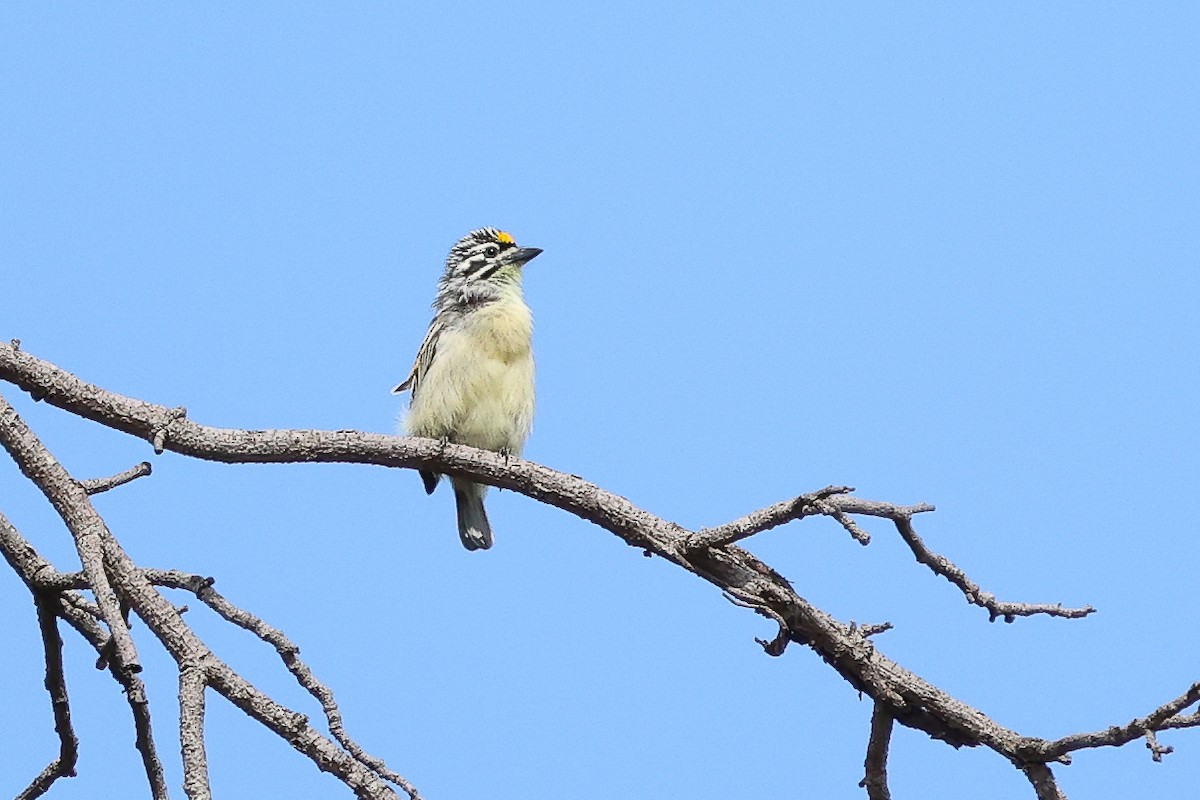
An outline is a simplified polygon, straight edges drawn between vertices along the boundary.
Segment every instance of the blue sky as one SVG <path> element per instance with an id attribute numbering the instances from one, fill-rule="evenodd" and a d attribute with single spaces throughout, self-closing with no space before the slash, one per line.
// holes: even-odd
<path id="1" fill-rule="evenodd" d="M 755 536 L 748 546 L 790 579 L 800 594 L 844 620 L 895 624 L 877 643 L 891 657 L 1021 733 L 1051 737 L 1139 717 L 1199 679 L 1193 566 L 1200 550 L 1188 510 L 1197 502 L 1200 201 L 1200 9 L 1190 3 L 820 4 L 572 5 L 206 4 L 197 7 L 7 3 L 0 11 L 0 259 L 4 266 L 0 336 L 111 390 L 187 409 L 194 420 L 221 426 L 393 429 L 401 404 L 387 390 L 403 378 L 427 325 L 435 281 L 449 245 L 472 227 L 496 225 L 546 252 L 527 270 L 527 296 L 536 316 L 539 408 L 527 457 L 582 476 L 689 527 L 709 526 L 827 483 L 853 484 L 865 498 L 938 505 L 918 526 L 927 541 L 1004 599 L 1096 605 L 1093 618 L 995 624 L 917 564 L 883 524 L 865 550 L 824 520 Z M 857 797 L 870 705 L 802 647 L 771 660 L 752 641 L 771 629 L 706 585 L 589 524 L 506 491 L 488 498 L 497 547 L 469 554 L 458 544 L 448 492 L 428 498 L 408 472 L 345 466 L 225 466 L 161 455 L 152 477 L 98 498 L 96 504 L 138 562 L 213 575 L 225 596 L 287 631 L 341 702 L 349 732 L 435 800 L 474 797 Z M 21 789 L 56 750 L 33 611 L 23 585 L 0 576 L 2 796 Z M 56 786 L 53 797 L 138 796 L 144 785 L 123 698 L 83 644 L 68 636 L 69 684 L 82 743 L 79 777 Z M 217 796 L 347 798 L 346 790 L 217 699 L 210 700 L 210 763 Z M 1032 797 L 1021 776 L 989 751 L 959 751 L 899 728 L 890 767 L 896 797 Z M 1178 752 L 1153 765 L 1142 745 L 1081 755 L 1057 772 L 1069 797 L 1174 796 L 1200 779 L 1200 736 L 1164 734 Z M 150 456 L 149 446 L 42 406 L 0 387 L 76 476 L 108 475 Z M 266 647 L 217 623 L 193 602 L 188 617 L 218 652 L 260 686 L 316 714 Z M 15 468 L 0 469 L 0 509 L 64 570 L 74 555 L 62 526 Z M 172 664 L 137 627 L 173 796 L 180 796 Z"/>

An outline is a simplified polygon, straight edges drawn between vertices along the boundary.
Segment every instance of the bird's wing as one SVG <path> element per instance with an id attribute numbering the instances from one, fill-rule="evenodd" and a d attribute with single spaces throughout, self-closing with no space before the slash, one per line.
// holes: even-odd
<path id="1" fill-rule="evenodd" d="M 398 394 L 410 389 L 415 396 L 422 378 L 432 362 L 435 355 L 438 339 L 444 328 L 444 323 L 440 317 L 435 317 L 431 323 L 426 336 L 419 350 L 409 375 L 403 382 L 392 389 L 392 394 Z"/>

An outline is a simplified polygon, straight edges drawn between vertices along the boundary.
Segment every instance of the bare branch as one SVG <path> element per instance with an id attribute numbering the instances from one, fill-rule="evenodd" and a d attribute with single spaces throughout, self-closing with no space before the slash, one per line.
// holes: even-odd
<path id="1" fill-rule="evenodd" d="M 157 754 L 153 733 L 151 714 L 144 683 L 138 675 L 126 673 L 113 662 L 106 665 L 98 664 L 98 668 L 106 668 L 121 687 L 131 710 L 135 733 L 135 747 L 139 753 L 153 800 L 168 800 L 169 795 L 162 763 Z M 104 653 L 108 648 L 110 637 L 96 622 L 96 617 L 81 608 L 74 598 L 82 599 L 72 592 L 63 592 L 59 599 L 58 614 L 82 635 L 96 650 L 104 661 Z"/>
<path id="2" fill-rule="evenodd" d="M 1030 781 L 1034 788 L 1037 800 L 1067 800 L 1066 796 L 1060 790 L 1052 771 L 1046 763 L 1031 763 L 1021 767 L 1022 771 Z"/>
<path id="3" fill-rule="evenodd" d="M 162 763 L 157 754 L 153 733 L 151 713 L 144 683 L 138 675 L 121 670 L 115 662 L 98 663 L 97 668 L 106 668 L 122 688 L 133 719 L 135 735 L 135 747 L 139 753 L 153 800 L 168 800 L 169 795 Z M 86 639 L 100 655 L 100 662 L 107 661 L 104 653 L 110 649 L 111 638 L 96 621 L 98 616 L 88 610 L 89 604 L 75 592 L 62 592 L 59 596 L 58 614 Z"/>
<path id="4" fill-rule="evenodd" d="M 751 513 L 736 520 L 714 528 L 703 529 L 690 536 L 686 544 L 689 549 L 717 547 L 733 543 L 792 521 L 819 514 L 832 513 L 822 509 L 819 503 L 829 497 L 854 491 L 852 486 L 828 486 L 823 489 L 801 495 L 797 497 Z"/>
<path id="5" fill-rule="evenodd" d="M 168 800 L 168 792 L 162 763 L 157 754 L 152 729 L 152 723 L 149 703 L 144 684 L 139 676 L 125 674 L 114 667 L 109 670 L 123 685 L 133 715 L 135 728 L 135 747 L 140 754 L 153 800 Z"/>
<path id="6" fill-rule="evenodd" d="M 893 718 L 882 703 L 876 702 L 873 708 L 870 729 L 870 736 L 864 764 L 865 768 L 865 775 L 859 786 L 865 788 L 870 800 L 890 800 L 891 796 L 887 780 L 887 766 L 888 754 L 893 725 Z"/>
<path id="7" fill-rule="evenodd" d="M 74 777 L 78 753 L 78 741 L 71 722 L 70 708 L 62 660 L 62 640 L 57 627 L 57 618 L 50 598 L 36 591 L 34 596 L 44 649 L 46 673 L 45 686 L 50 695 L 56 733 L 60 741 L 60 750 L 58 755 L 31 783 L 27 788 L 17 795 L 17 800 L 32 800 L 43 795 L 59 777 Z"/>
<path id="8" fill-rule="evenodd" d="M 98 623 L 102 621 L 102 615 L 98 606 L 87 598 L 77 592 L 63 592 L 60 597 L 74 609 L 89 616 L 91 620 Z M 53 580 L 62 573 L 57 573 L 53 575 L 46 575 L 44 578 L 47 583 Z M 106 641 L 112 637 L 98 628 L 97 629 Z M 88 588 L 85 578 L 80 588 Z M 82 576 L 82 572 L 74 574 Z M 104 667 L 98 665 L 98 670 Z"/>
<path id="9" fill-rule="evenodd" d="M 1078 618 L 1095 609 L 999 602 L 966 577 L 961 569 L 926 546 L 912 526 L 913 515 L 934 510 L 930 504 L 903 506 L 848 496 L 849 488 L 832 486 L 753 513 L 722 526 L 693 533 L 587 481 L 530 462 L 459 445 L 355 431 L 270 430 L 260 431 L 213 428 L 188 421 L 185 412 L 107 392 L 10 346 L 0 345 L 0 377 L 59 407 L 185 455 L 222 462 L 247 463 L 344 462 L 406 468 L 426 468 L 512 490 L 589 520 L 649 555 L 657 555 L 715 585 L 732 600 L 777 623 L 779 633 L 763 647 L 781 653 L 789 641 L 806 645 L 876 704 L 872 735 L 874 751 L 887 746 L 882 726 L 894 720 L 955 746 L 986 746 L 1020 767 L 1042 800 L 1062 800 L 1048 762 L 1069 760 L 1068 752 L 1084 747 L 1122 744 L 1160 729 L 1200 724 L 1195 715 L 1178 715 L 1200 697 L 1200 685 L 1143 719 L 1096 734 L 1080 734 L 1053 741 L 1020 736 L 973 707 L 962 703 L 880 653 L 870 637 L 889 626 L 845 625 L 798 595 L 785 577 L 733 543 L 792 520 L 819 514 L 833 517 L 860 542 L 869 539 L 852 516 L 874 516 L 892 520 L 919 562 L 951 581 L 973 603 L 1006 620 L 1035 613 Z M 202 671 L 208 685 L 352 787 L 360 798 L 396 797 L 381 777 L 416 797 L 415 791 L 346 737 L 330 690 L 317 682 L 299 660 L 297 648 L 279 632 L 219 597 L 205 577 L 136 568 L 113 538 L 77 483 L 56 504 L 77 539 L 90 530 L 101 543 L 104 567 L 116 596 L 142 618 L 181 666 Z M 306 719 L 258 692 L 206 648 L 153 586 L 175 580 L 224 616 L 271 643 L 300 683 L 318 699 L 340 748 L 308 726 Z M 9 408 L 0 413 L 0 427 L 18 431 L 5 444 L 24 472 L 55 502 L 59 466 Z M 70 596 L 71 586 L 95 586 L 85 559 L 83 576 L 64 576 L 51 570 L 27 581 L 61 588 L 73 625 L 87 627 L 91 618 Z M 100 612 L 110 625 L 111 615 L 102 604 Z"/>
<path id="10" fill-rule="evenodd" d="M 962 569 L 947 558 L 932 551 L 915 531 L 909 515 L 901 515 L 894 518 L 895 525 L 901 537 L 911 549 L 918 562 L 928 566 L 933 572 L 944 577 L 961 590 L 968 601 L 987 610 L 992 621 L 1002 617 L 1005 622 L 1013 622 L 1017 616 L 1030 616 L 1038 614 L 1067 618 L 1080 618 L 1096 612 L 1091 605 L 1079 608 L 1065 608 L 1060 604 L 1032 604 L 998 601 L 993 594 L 984 591 L 966 576 Z"/>
<path id="11" fill-rule="evenodd" d="M 426 467 L 520 492 L 600 525 L 636 548 L 657 554 L 755 606 L 768 608 L 784 621 L 792 641 L 810 646 L 857 689 L 888 703 L 896 720 L 954 744 L 983 744 L 1008 753 L 1023 739 L 975 709 L 956 700 L 880 654 L 867 639 L 798 596 L 784 577 L 749 553 L 733 545 L 697 549 L 685 529 L 648 512 L 590 482 L 520 459 L 429 439 L 407 438 L 353 431 L 239 430 L 206 427 L 180 417 L 171 409 L 105 391 L 31 355 L 0 345 L 0 377 L 45 397 L 48 403 L 149 441 L 157 430 L 169 424 L 165 446 L 177 453 L 223 462 L 348 462 L 410 468 Z M 836 491 L 823 499 L 845 513 L 881 516 L 917 513 L 931 506 L 901 507 L 886 503 L 838 497 Z M 776 524 L 789 514 L 803 513 L 806 505 L 792 501 L 789 511 L 770 510 L 767 524 Z M 763 524 L 758 521 L 742 526 L 743 531 Z"/>
<path id="12" fill-rule="evenodd" d="M 92 479 L 81 481 L 80 484 L 89 495 L 101 493 L 133 481 L 138 478 L 152 474 L 152 465 L 148 462 L 144 461 L 131 468 L 115 475 L 104 478 Z"/>
<path id="13" fill-rule="evenodd" d="M 0 512 L 0 552 L 10 566 L 25 583 L 35 597 L 43 590 L 59 590 L 64 587 L 53 585 L 58 575 L 52 564 L 41 557 L 32 546 L 6 517 Z"/>
<path id="14" fill-rule="evenodd" d="M 136 736 L 135 745 L 140 753 L 154 800 L 166 800 L 168 795 L 162 765 L 157 756 L 153 739 L 150 713 L 143 682 L 138 677 L 119 668 L 117 664 L 108 662 L 104 653 L 110 649 L 111 636 L 96 622 L 100 617 L 99 609 L 76 592 L 64 588 L 84 580 L 82 574 L 63 575 L 55 571 L 52 565 L 41 556 L 4 516 L 0 513 L 0 550 L 6 559 L 35 595 L 50 596 L 52 592 L 57 594 L 55 612 L 85 638 L 101 656 L 100 668 L 107 668 L 123 689 L 133 715 Z"/>
<path id="15" fill-rule="evenodd" d="M 300 650 L 283 632 L 230 602 L 213 588 L 214 578 L 168 570 L 145 570 L 146 576 L 153 584 L 187 590 L 226 620 L 252 633 L 275 649 L 284 664 L 300 685 L 319 702 L 324 712 L 332 735 L 354 758 L 381 777 L 399 787 L 414 800 L 420 800 L 419 792 L 411 783 L 388 767 L 384 761 L 365 752 L 345 731 L 341 713 L 331 689 L 318 680 L 307 665 L 299 657 Z"/>
<path id="16" fill-rule="evenodd" d="M 120 668 L 130 673 L 141 672 L 141 663 L 105 568 L 103 547 L 99 528 L 104 526 L 98 517 L 85 521 L 78 511 L 78 498 L 86 498 L 87 492 L 56 463 L 22 457 L 41 446 L 35 436 L 4 397 L 0 395 L 0 444 L 14 457 L 24 474 L 40 488 L 71 529 L 83 568 L 114 642 L 114 652 Z"/>
<path id="17" fill-rule="evenodd" d="M 1159 730 L 1187 728 L 1200 726 L 1200 712 L 1195 712 L 1191 714 L 1175 716 L 1163 722 Z"/>
<path id="18" fill-rule="evenodd" d="M 216 657 L 182 620 L 174 606 L 158 593 L 109 532 L 80 485 L 69 476 L 7 402 L 0 398 L 0 439 L 26 476 L 38 486 L 53 504 L 78 540 L 93 536 L 103 555 L 103 565 L 121 596 L 153 632 L 179 664 L 202 664 L 209 685 L 239 708 L 289 742 L 296 749 L 309 757 L 321 769 L 335 775 L 363 798 L 390 800 L 397 796 L 375 773 L 308 725 L 306 717 L 283 706 L 266 696 Z M 90 582 L 93 576 L 84 569 Z"/>
<path id="19" fill-rule="evenodd" d="M 1200 701 L 1200 682 L 1192 684 L 1182 695 L 1162 705 L 1144 717 L 1133 720 L 1122 726 L 1112 726 L 1100 731 L 1074 734 L 1051 741 L 1040 740 L 1028 743 L 1019 749 L 1019 755 L 1027 760 L 1047 762 L 1058 759 L 1071 752 L 1082 749 L 1110 746 L 1120 746 L 1144 736 L 1148 733 L 1158 731 L 1171 726 L 1170 721 L 1186 708 Z M 1195 725 L 1195 720 L 1188 720 L 1191 725 Z"/>
<path id="20" fill-rule="evenodd" d="M 285 634 L 254 615 L 232 604 L 212 587 L 215 579 L 176 570 L 142 569 L 142 574 L 154 585 L 189 591 L 226 620 L 247 630 L 274 647 L 284 664 L 297 680 L 322 706 L 332 735 L 351 755 L 382 778 L 391 782 L 415 800 L 421 798 L 418 790 L 405 778 L 389 768 L 383 760 L 368 753 L 346 733 L 340 712 L 331 689 L 319 681 L 304 662 L 298 658 L 299 648 L 287 638 Z M 84 573 L 56 573 L 51 570 L 51 574 L 42 576 L 38 583 L 43 587 L 59 590 L 88 587 Z"/>
<path id="21" fill-rule="evenodd" d="M 822 513 L 832 517 L 860 544 L 864 546 L 868 545 L 871 540 L 870 535 L 847 513 L 825 501 L 817 501 L 814 506 Z"/>
<path id="22" fill-rule="evenodd" d="M 849 496 L 854 488 L 846 486 L 830 486 L 751 513 L 730 523 L 693 534 L 687 539 L 686 546 L 688 550 L 722 546 L 794 520 L 817 515 L 830 516 L 841 524 L 855 540 L 864 545 L 870 542 L 870 535 L 858 525 L 851 515 L 875 516 L 892 520 L 900 534 L 919 562 L 946 578 L 963 592 L 968 601 L 987 610 L 992 621 L 1001 617 L 1011 623 L 1016 617 L 1040 614 L 1068 618 L 1079 618 L 1095 612 L 1093 607 L 1065 608 L 1060 604 L 1033 604 L 998 601 L 993 594 L 985 592 L 965 575 L 964 571 L 947 558 L 929 549 L 912 526 L 912 517 L 916 514 L 934 511 L 934 506 L 925 503 L 903 506 Z"/>
<path id="23" fill-rule="evenodd" d="M 74 776 L 78 750 L 78 740 L 72 726 L 69 702 L 62 657 L 63 644 L 58 628 L 58 621 L 51 598 L 40 593 L 35 596 L 35 600 L 45 653 L 46 671 L 45 685 L 50 695 L 56 731 L 60 739 L 59 774 L 63 776 Z"/>
<path id="24" fill-rule="evenodd" d="M 212 795 L 209 781 L 204 734 L 205 701 L 204 694 L 206 682 L 204 670 L 197 665 L 185 664 L 179 667 L 180 738 L 184 771 L 184 790 L 190 800 L 211 800 Z"/>

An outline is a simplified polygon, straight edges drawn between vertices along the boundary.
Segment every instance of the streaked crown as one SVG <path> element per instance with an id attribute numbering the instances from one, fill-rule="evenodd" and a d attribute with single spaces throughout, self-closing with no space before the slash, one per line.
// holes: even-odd
<path id="1" fill-rule="evenodd" d="M 505 251 L 516 248 L 516 243 L 512 235 L 507 232 L 489 227 L 473 230 L 455 243 L 446 259 L 445 268 L 447 274 L 453 273 L 466 276 L 474 274 L 496 262 Z"/>
<path id="2" fill-rule="evenodd" d="M 470 232 L 453 245 L 447 257 L 443 274 L 439 282 L 437 298 L 433 306 L 440 310 L 496 300 L 504 290 L 510 291 L 519 286 L 521 271 L 524 264 L 540 253 L 540 248 L 519 248 L 512 235 L 496 228 L 484 227 Z"/>

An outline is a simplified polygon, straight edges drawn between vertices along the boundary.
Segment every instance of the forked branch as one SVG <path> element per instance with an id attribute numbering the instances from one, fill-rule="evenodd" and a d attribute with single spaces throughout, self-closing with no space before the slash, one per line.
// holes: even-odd
<path id="1" fill-rule="evenodd" d="M 180 693 L 184 742 L 185 787 L 197 797 L 206 797 L 207 783 L 203 754 L 189 737 L 202 719 L 203 698 L 195 693 L 198 679 L 281 737 L 325 771 L 334 774 L 363 799 L 393 800 L 398 795 L 386 784 L 386 778 L 311 727 L 303 714 L 290 710 L 257 689 L 213 653 L 181 618 L 177 609 L 155 589 L 142 570 L 134 565 L 92 506 L 85 489 L 64 470 L 4 398 L 0 396 L 0 440 L 21 469 L 49 497 L 78 541 L 87 530 L 102 554 L 105 584 L 114 587 L 113 601 L 131 608 L 146 624 L 179 665 L 181 676 Z M 136 676 L 123 662 L 112 665 L 125 680 Z M 27 542 L 17 542 L 14 550 L 33 553 Z M 109 640 L 96 642 L 103 659 Z M 95 585 L 85 563 L 84 576 L 92 589 Z M 26 580 L 36 586 L 39 578 L 35 573 Z M 416 800 L 418 794 L 412 789 L 409 796 Z"/>
<path id="2" fill-rule="evenodd" d="M 875 704 L 864 783 L 872 797 L 887 797 L 885 759 L 894 721 L 952 745 L 989 747 L 1026 773 L 1039 798 L 1062 798 L 1048 763 L 1067 760 L 1072 749 L 1121 744 L 1194 719 L 1181 713 L 1200 699 L 1200 684 L 1146 717 L 1100 735 L 1080 734 L 1053 741 L 1017 734 L 881 654 L 870 637 L 888 627 L 842 623 L 801 597 L 783 576 L 735 543 L 790 521 L 818 515 L 831 517 L 861 543 L 870 541 L 857 516 L 890 519 L 918 561 L 956 586 L 969 601 L 1008 621 L 1033 614 L 1073 618 L 1093 613 L 1093 608 L 999 602 L 967 577 L 959 567 L 927 547 L 912 525 L 913 516 L 934 510 L 926 504 L 904 506 L 854 497 L 849 487 L 833 486 L 788 500 L 717 527 L 693 533 L 587 481 L 537 464 L 454 444 L 355 431 L 222 429 L 191 422 L 184 411 L 110 393 L 13 347 L 0 344 L 0 376 L 52 405 L 151 442 L 154 448 L 214 461 L 244 463 L 343 462 L 399 468 L 426 468 L 513 490 L 589 520 L 645 552 L 661 557 L 720 588 L 732 601 L 756 611 L 778 625 L 778 636 L 762 645 L 776 656 L 791 642 L 806 645 Z M 213 590 L 211 579 L 169 571 L 144 570 L 132 564 L 90 504 L 84 487 L 70 479 L 7 404 L 0 406 L 0 438 L 26 474 L 44 490 L 81 544 L 82 574 L 45 573 L 28 580 L 44 589 L 53 585 L 67 598 L 76 586 L 94 589 L 100 597 L 107 582 L 114 594 L 95 610 L 117 637 L 122 628 L 109 605 L 119 602 L 136 612 L 180 664 L 181 733 L 202 731 L 204 687 L 224 696 L 344 780 L 361 797 L 394 797 L 384 780 L 417 797 L 408 784 L 344 736 L 331 692 L 312 678 L 289 639 L 254 616 L 232 606 Z M 321 704 L 337 744 L 311 731 L 303 717 L 258 693 L 202 644 L 153 586 L 185 588 L 231 622 L 253 632 L 276 649 L 284 663 Z M 194 797 L 204 796 L 202 749 L 184 756 L 195 782 Z M 60 608 L 80 608 L 74 599 Z"/>

